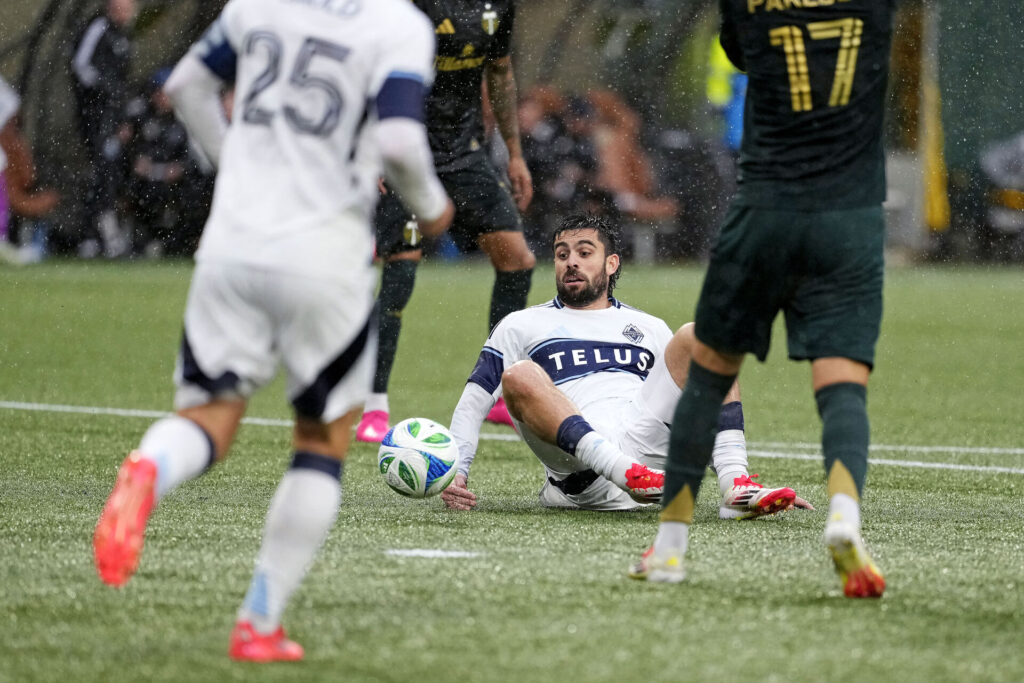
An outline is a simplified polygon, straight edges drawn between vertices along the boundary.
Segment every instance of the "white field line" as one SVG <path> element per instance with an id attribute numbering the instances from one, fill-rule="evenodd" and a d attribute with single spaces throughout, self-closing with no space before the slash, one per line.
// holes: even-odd
<path id="1" fill-rule="evenodd" d="M 919 461 L 912 461 L 872 458 L 869 461 L 872 466 L 879 465 L 912 468 L 949 470 L 990 473 L 995 474 L 1017 474 L 1024 475 L 1024 468 L 1018 468 L 994 466 L 971 465 L 952 463 L 943 463 Z M 750 449 L 747 455 L 772 459 L 820 461 L 822 456 L 817 454 L 779 452 Z"/>
<path id="2" fill-rule="evenodd" d="M 449 551 L 438 549 L 388 549 L 383 553 L 390 556 L 411 557 L 436 559 L 457 558 L 471 558 L 480 557 L 483 553 L 471 551 Z"/>
<path id="3" fill-rule="evenodd" d="M 52 412 L 154 419 L 167 416 L 170 412 L 162 411 L 34 403 L 9 401 L 0 401 L 0 409 L 42 412 Z M 1024 468 L 957 464 L 871 458 L 871 464 L 900 467 L 1011 474 L 1024 474 Z M 871 450 L 894 452 L 926 452 L 962 454 L 1024 455 L 1024 448 L 991 448 L 987 447 L 874 445 Z M 751 442 L 750 456 L 778 459 L 805 460 L 818 460 L 821 456 L 816 454 L 761 450 L 761 448 L 807 449 L 818 450 L 821 446 L 811 443 Z M 245 417 L 242 423 L 260 426 L 289 427 L 293 424 L 292 420 L 253 417 Z M 482 440 L 507 441 L 519 441 L 519 436 L 515 434 L 486 432 L 479 435 Z"/>

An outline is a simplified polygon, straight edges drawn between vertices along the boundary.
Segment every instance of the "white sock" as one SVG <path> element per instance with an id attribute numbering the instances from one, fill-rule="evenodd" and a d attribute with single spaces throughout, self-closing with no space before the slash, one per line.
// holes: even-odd
<path id="1" fill-rule="evenodd" d="M 657 534 L 654 543 L 654 548 L 655 554 L 662 556 L 678 552 L 685 554 L 688 544 L 688 533 L 689 525 L 681 522 L 666 522 L 662 521 L 659 525 Z"/>
<path id="2" fill-rule="evenodd" d="M 388 393 L 371 393 L 367 399 L 364 406 L 364 413 L 375 411 L 381 411 L 389 413 Z"/>
<path id="3" fill-rule="evenodd" d="M 252 581 L 238 615 L 239 621 L 249 621 L 257 632 L 269 635 L 279 627 L 282 614 L 291 595 L 301 582 L 334 522 L 341 499 L 340 472 L 336 475 L 318 467 L 296 466 L 300 456 L 305 455 L 314 459 L 313 465 L 323 464 L 314 460 L 332 461 L 325 456 L 297 453 L 296 461 L 284 476 L 271 502 L 263 534 L 263 539 Z"/>
<path id="4" fill-rule="evenodd" d="M 744 430 L 736 429 L 722 430 L 716 435 L 712 458 L 713 466 L 718 478 L 719 487 L 722 494 L 726 493 L 733 485 L 733 480 L 737 477 L 748 474 L 748 463 Z"/>
<path id="5" fill-rule="evenodd" d="M 860 507 L 859 502 L 850 496 L 842 493 L 838 493 L 831 496 L 828 518 L 828 522 L 837 521 L 851 524 L 859 531 L 861 526 L 860 511 Z"/>
<path id="6" fill-rule="evenodd" d="M 596 431 L 590 431 L 581 438 L 577 444 L 575 454 L 578 459 L 597 473 L 613 482 L 618 487 L 626 490 L 626 472 L 636 461 L 622 453 L 613 443 L 607 440 Z"/>
<path id="7" fill-rule="evenodd" d="M 206 432 L 191 420 L 176 415 L 160 419 L 151 426 L 141 440 L 138 450 L 148 459 L 152 460 L 157 466 L 157 475 L 155 495 L 157 501 L 182 483 L 200 475 L 212 464 L 214 457 L 212 444 Z"/>

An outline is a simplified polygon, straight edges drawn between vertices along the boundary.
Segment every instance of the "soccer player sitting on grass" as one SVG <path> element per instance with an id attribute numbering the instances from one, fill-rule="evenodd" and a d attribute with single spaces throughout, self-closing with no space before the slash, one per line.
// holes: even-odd
<path id="1" fill-rule="evenodd" d="M 477 500 L 466 484 L 485 416 L 497 398 L 504 395 L 517 429 L 544 466 L 547 477 L 539 497 L 544 506 L 598 510 L 622 510 L 657 501 L 661 494 L 672 412 L 685 384 L 693 338 L 691 323 L 673 334 L 663 320 L 617 301 L 611 295 L 620 271 L 618 228 L 598 217 L 579 215 L 565 218 L 553 236 L 557 298 L 509 315 L 491 332 L 453 415 L 451 429 L 460 451 L 457 477 L 441 497 L 452 509 L 471 509 Z M 739 386 L 733 386 L 721 407 L 713 462 L 722 494 L 719 513 L 721 518 L 747 518 L 770 514 L 792 507 L 811 507 L 790 488 L 765 488 L 749 477 Z"/>

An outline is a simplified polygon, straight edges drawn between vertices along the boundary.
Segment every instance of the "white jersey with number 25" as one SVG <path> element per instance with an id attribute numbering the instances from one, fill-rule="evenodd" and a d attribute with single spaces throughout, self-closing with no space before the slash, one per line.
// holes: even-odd
<path id="1" fill-rule="evenodd" d="M 232 121 L 224 141 L 212 210 L 196 257 L 199 262 L 227 261 L 334 278 L 368 267 L 374 251 L 369 219 L 376 201 L 381 162 L 369 132 L 376 120 L 370 104 L 389 75 L 415 79 L 429 87 L 433 76 L 434 35 L 429 20 L 405 0 L 230 0 L 215 24 L 193 50 L 212 72 L 235 85 Z"/>

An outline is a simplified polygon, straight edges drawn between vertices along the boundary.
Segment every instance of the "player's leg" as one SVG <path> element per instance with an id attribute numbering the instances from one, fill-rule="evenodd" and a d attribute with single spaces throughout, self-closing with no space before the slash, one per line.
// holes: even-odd
<path id="1" fill-rule="evenodd" d="M 281 623 L 281 617 L 291 596 L 300 584 L 334 523 L 341 500 L 341 475 L 344 460 L 360 410 L 355 409 L 328 424 L 300 416 L 296 418 L 291 466 L 282 479 L 271 501 L 263 533 L 263 539 L 250 585 L 238 614 L 229 649 L 231 658 L 247 661 L 284 661 L 302 659 L 302 646 L 286 638 Z"/>
<path id="2" fill-rule="evenodd" d="M 541 367 L 532 361 L 520 361 L 504 371 L 502 378 L 502 391 L 511 414 L 545 442 L 556 445 L 636 499 L 649 502 L 657 499 L 661 492 L 662 475 L 623 453 L 616 445 L 602 436 L 585 420 L 576 407 L 554 384 Z"/>
<path id="3" fill-rule="evenodd" d="M 531 283 L 532 273 L 536 260 L 526 241 L 522 231 L 503 230 L 481 234 L 478 239 L 479 246 L 489 257 L 495 269 L 495 279 L 492 292 L 489 321 L 490 329 L 508 314 L 525 308 Z"/>
<path id="4" fill-rule="evenodd" d="M 869 372 L 867 365 L 843 358 L 819 358 L 812 363 L 812 380 L 819 413 L 823 422 L 822 443 L 830 504 L 824 538 L 848 597 L 879 597 L 884 592 L 885 584 L 884 578 L 865 548 L 861 536 L 860 502 L 866 477 L 869 440 L 869 424 L 866 408 L 866 388 Z"/>
<path id="5" fill-rule="evenodd" d="M 341 472 L 354 427 L 370 387 L 376 356 L 376 337 L 373 316 L 373 273 L 350 273 L 336 282 L 281 275 L 266 292 L 268 310 L 274 319 L 278 345 L 287 378 L 287 394 L 296 414 L 290 467 L 281 480 L 269 508 L 254 572 L 231 638 L 229 653 L 232 658 L 250 661 L 296 660 L 302 658 L 302 648 L 286 638 L 280 620 L 291 595 L 301 582 L 334 523 L 341 498 Z"/>
<path id="6" fill-rule="evenodd" d="M 356 440 L 378 444 L 389 430 L 389 416 L 388 387 L 400 336 L 402 314 L 410 299 L 414 289 L 416 270 L 422 257 L 421 238 L 417 225 L 405 209 L 396 193 L 390 190 L 379 202 L 375 218 L 376 240 L 378 256 L 384 260 L 377 300 L 379 345 L 372 392 L 367 399 L 363 415 L 356 430 Z"/>
<path id="7" fill-rule="evenodd" d="M 180 484 L 201 475 L 226 454 L 245 409 L 245 402 L 240 399 L 218 401 L 180 411 L 175 415 L 160 419 L 147 430 L 137 449 L 131 452 L 120 467 L 114 487 L 105 505 L 94 534 L 94 552 L 97 569 L 102 580 L 109 585 L 120 586 L 127 582 L 136 569 L 142 551 L 148 518 L 158 502 Z"/>
<path id="8" fill-rule="evenodd" d="M 806 279 L 794 293 L 794 302 L 786 308 L 787 337 L 791 359 L 812 359 L 812 382 L 823 430 L 822 443 L 830 504 L 824 539 L 848 597 L 878 597 L 884 592 L 885 581 L 861 541 L 860 503 L 867 474 L 869 438 L 869 425 L 866 407 L 866 390 L 880 328 L 882 309 L 884 222 L 881 207 L 870 208 L 824 212 L 815 216 L 815 229 L 807 233 Z"/>
<path id="9" fill-rule="evenodd" d="M 795 242 L 787 231 L 790 226 L 789 215 L 781 219 L 763 211 L 744 207 L 732 207 L 725 220 L 702 287 L 695 320 L 695 342 L 684 389 L 673 415 L 659 528 L 652 549 L 630 572 L 631 577 L 676 583 L 684 578 L 682 559 L 685 554 L 696 501 L 705 471 L 711 459 L 722 404 L 733 387 L 746 352 L 753 352 L 763 360 L 769 348 L 772 322 L 788 289 L 786 255 Z M 776 258 L 766 258 L 764 253 L 772 253 Z"/>
<path id="10" fill-rule="evenodd" d="M 383 265 L 380 289 L 377 300 L 379 345 L 372 392 L 368 398 L 355 437 L 362 442 L 379 443 L 389 429 L 389 417 L 388 386 L 397 351 L 402 322 L 402 314 L 411 297 L 414 288 L 416 271 L 422 255 L 422 250 L 402 252 L 389 257 Z"/>
<path id="11" fill-rule="evenodd" d="M 722 498 L 719 515 L 723 519 L 749 519 L 778 512 L 794 505 L 797 499 L 794 490 L 788 487 L 768 488 L 757 482 L 749 475 L 743 409 L 738 381 L 729 391 L 722 405 L 712 455 L 712 468 L 717 476 Z M 653 413 L 664 423 L 670 423 L 686 380 L 695 342 L 694 323 L 687 323 L 679 329 L 666 346 L 664 360 L 673 385 L 668 386 L 657 365 L 652 371 L 641 390 L 641 397 Z"/>
<path id="12" fill-rule="evenodd" d="M 110 585 L 122 585 L 132 576 L 141 553 L 147 521 L 155 504 L 180 484 L 199 475 L 227 453 L 244 411 L 248 395 L 273 376 L 274 364 L 270 331 L 256 301 L 247 302 L 241 293 L 247 289 L 248 272 L 226 267 L 212 268 L 200 265 L 194 273 L 185 310 L 185 325 L 175 370 L 177 414 L 157 421 L 149 428 L 139 445 L 124 462 L 97 526 L 94 538 L 95 559 L 101 578 Z"/>

